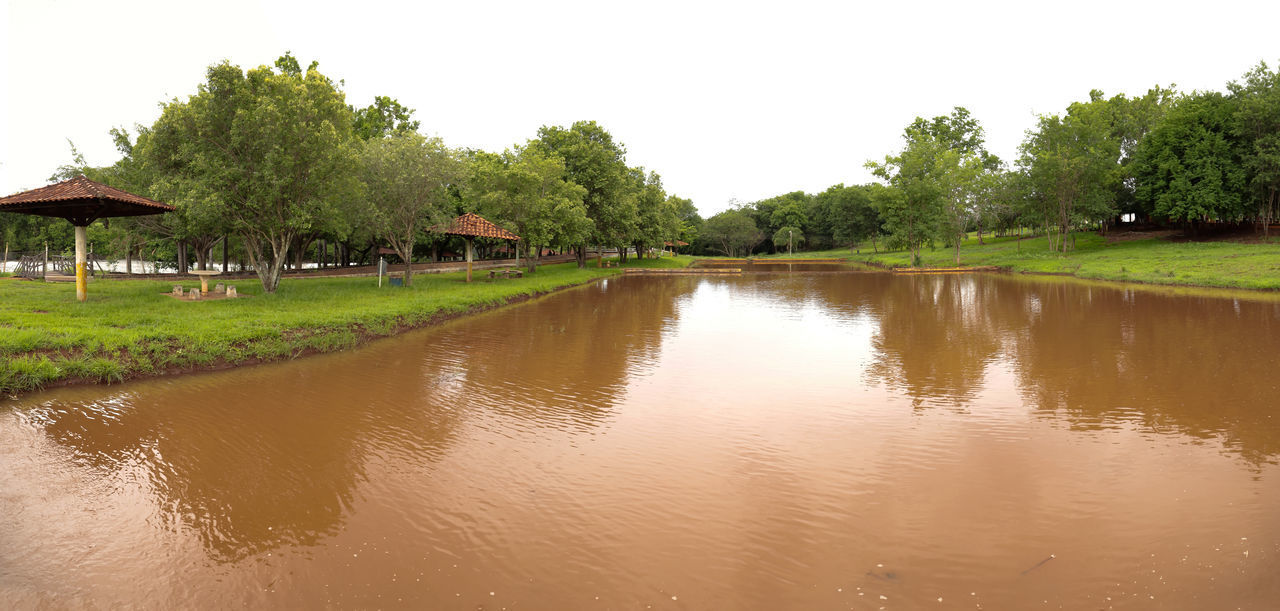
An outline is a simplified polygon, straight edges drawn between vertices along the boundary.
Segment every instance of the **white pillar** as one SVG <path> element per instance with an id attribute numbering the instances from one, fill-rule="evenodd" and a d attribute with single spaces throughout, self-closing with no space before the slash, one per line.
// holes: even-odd
<path id="1" fill-rule="evenodd" d="M 472 272 L 473 251 L 472 244 L 472 238 L 468 237 L 466 239 L 466 264 L 467 262 L 466 271 L 467 269 L 466 278 L 466 282 L 471 282 Z"/>
<path id="2" fill-rule="evenodd" d="M 78 225 L 74 227 L 75 243 L 75 267 L 76 289 L 76 297 L 78 301 L 85 301 L 87 297 L 86 259 L 87 226 L 80 226 Z"/>

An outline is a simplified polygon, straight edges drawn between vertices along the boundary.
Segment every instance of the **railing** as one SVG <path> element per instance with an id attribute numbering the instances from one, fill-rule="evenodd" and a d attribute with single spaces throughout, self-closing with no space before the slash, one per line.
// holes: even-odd
<path id="1" fill-rule="evenodd" d="M 26 254 L 16 253 L 10 253 L 19 255 L 16 266 L 11 270 L 15 277 L 36 279 L 41 278 L 46 274 L 60 274 L 74 276 L 75 272 L 75 256 L 55 255 L 50 255 L 46 265 L 43 253 Z M 92 255 L 87 258 L 87 273 L 95 276 L 101 274 L 102 258 Z"/>

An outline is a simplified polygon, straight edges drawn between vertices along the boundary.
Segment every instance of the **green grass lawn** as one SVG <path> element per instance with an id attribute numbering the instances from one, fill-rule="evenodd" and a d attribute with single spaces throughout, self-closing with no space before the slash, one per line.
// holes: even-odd
<path id="1" fill-rule="evenodd" d="M 424 325 L 433 319 L 588 282 L 598 277 L 621 273 L 621 268 L 596 268 L 590 264 L 580 271 L 573 263 L 544 266 L 520 279 L 462 281 L 463 273 L 414 275 L 412 287 L 378 287 L 376 278 L 315 278 L 282 280 L 276 294 L 263 294 L 257 279 L 233 281 L 242 299 L 184 303 L 166 296 L 174 281 L 136 280 L 99 280 L 90 283 L 88 301 L 76 302 L 74 285 L 5 279 L 0 286 L 0 392 L 23 392 L 60 380 L 77 379 L 108 382 L 178 370 L 283 359 L 313 351 L 327 352 L 351 347 L 370 337 L 391 335 L 403 328 Z M 692 262 L 691 256 L 629 261 L 625 267 L 683 267 Z M 199 285 L 193 279 L 180 282 L 188 289 Z"/>
<path id="2" fill-rule="evenodd" d="M 1280 243 L 1259 244 L 1232 242 L 1176 242 L 1157 238 L 1110 242 L 1093 232 L 1076 233 L 1076 250 L 1064 254 L 1050 252 L 1043 237 L 1022 240 L 1020 247 L 1016 238 L 985 238 L 981 247 L 973 237 L 961 244 L 961 266 L 998 266 L 1012 271 L 1069 274 L 1082 278 L 1162 284 L 1275 290 L 1280 288 Z M 856 260 L 888 266 L 908 266 L 910 253 L 902 251 L 872 254 L 863 249 L 862 254 L 853 256 Z M 954 250 L 949 248 L 921 251 L 922 261 L 926 267 L 954 267 Z"/>

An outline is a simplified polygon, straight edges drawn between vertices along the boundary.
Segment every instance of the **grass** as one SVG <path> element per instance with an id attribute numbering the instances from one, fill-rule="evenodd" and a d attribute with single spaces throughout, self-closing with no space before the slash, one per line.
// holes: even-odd
<path id="1" fill-rule="evenodd" d="M 1155 238 L 1110 242 L 1098 234 L 1081 232 L 1075 235 L 1076 249 L 1065 254 L 1049 252 L 1045 238 L 1024 239 L 1019 247 L 1016 238 L 984 238 L 985 245 L 979 245 L 972 237 L 961 244 L 961 266 L 995 266 L 1018 272 L 1069 274 L 1080 278 L 1177 285 L 1274 290 L 1280 289 L 1280 243 L 1261 244 L 1224 241 L 1206 242 L 1177 242 Z M 855 260 L 887 266 L 909 266 L 909 253 L 902 251 L 874 254 L 864 250 L 861 254 L 852 256 Z M 954 250 L 949 248 L 921 251 L 922 262 L 925 267 L 954 267 Z"/>
<path id="2" fill-rule="evenodd" d="M 521 279 L 463 282 L 461 273 L 415 275 L 412 287 L 378 287 L 374 278 L 315 278 L 283 280 L 275 294 L 263 294 L 257 280 L 235 281 L 242 299 L 198 302 L 182 302 L 166 296 L 174 283 L 170 280 L 101 280 L 90 283 L 87 302 L 75 302 L 73 285 L 12 280 L 0 282 L 0 393 L 26 392 L 60 381 L 116 382 L 135 377 L 219 366 L 285 359 L 312 352 L 328 352 L 349 348 L 367 340 L 479 308 L 484 308 L 621 273 L 621 268 L 577 268 L 573 263 L 545 266 Z M 629 261 L 625 267 L 683 267 L 692 262 L 691 256 Z M 192 278 L 180 282 L 189 289 L 198 283 Z"/>

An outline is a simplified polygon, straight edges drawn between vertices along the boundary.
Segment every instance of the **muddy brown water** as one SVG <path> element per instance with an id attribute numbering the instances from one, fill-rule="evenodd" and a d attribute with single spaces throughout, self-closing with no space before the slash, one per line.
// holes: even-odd
<path id="1" fill-rule="evenodd" d="M 854 273 L 618 278 L 340 353 L 267 366 L 112 386 L 58 389 L 0 403 L 0 596 L 7 606 L 199 608 L 780 609 L 1274 608 L 1280 604 L 1280 301 L 1178 294 L 994 275 L 900 277 Z"/>

